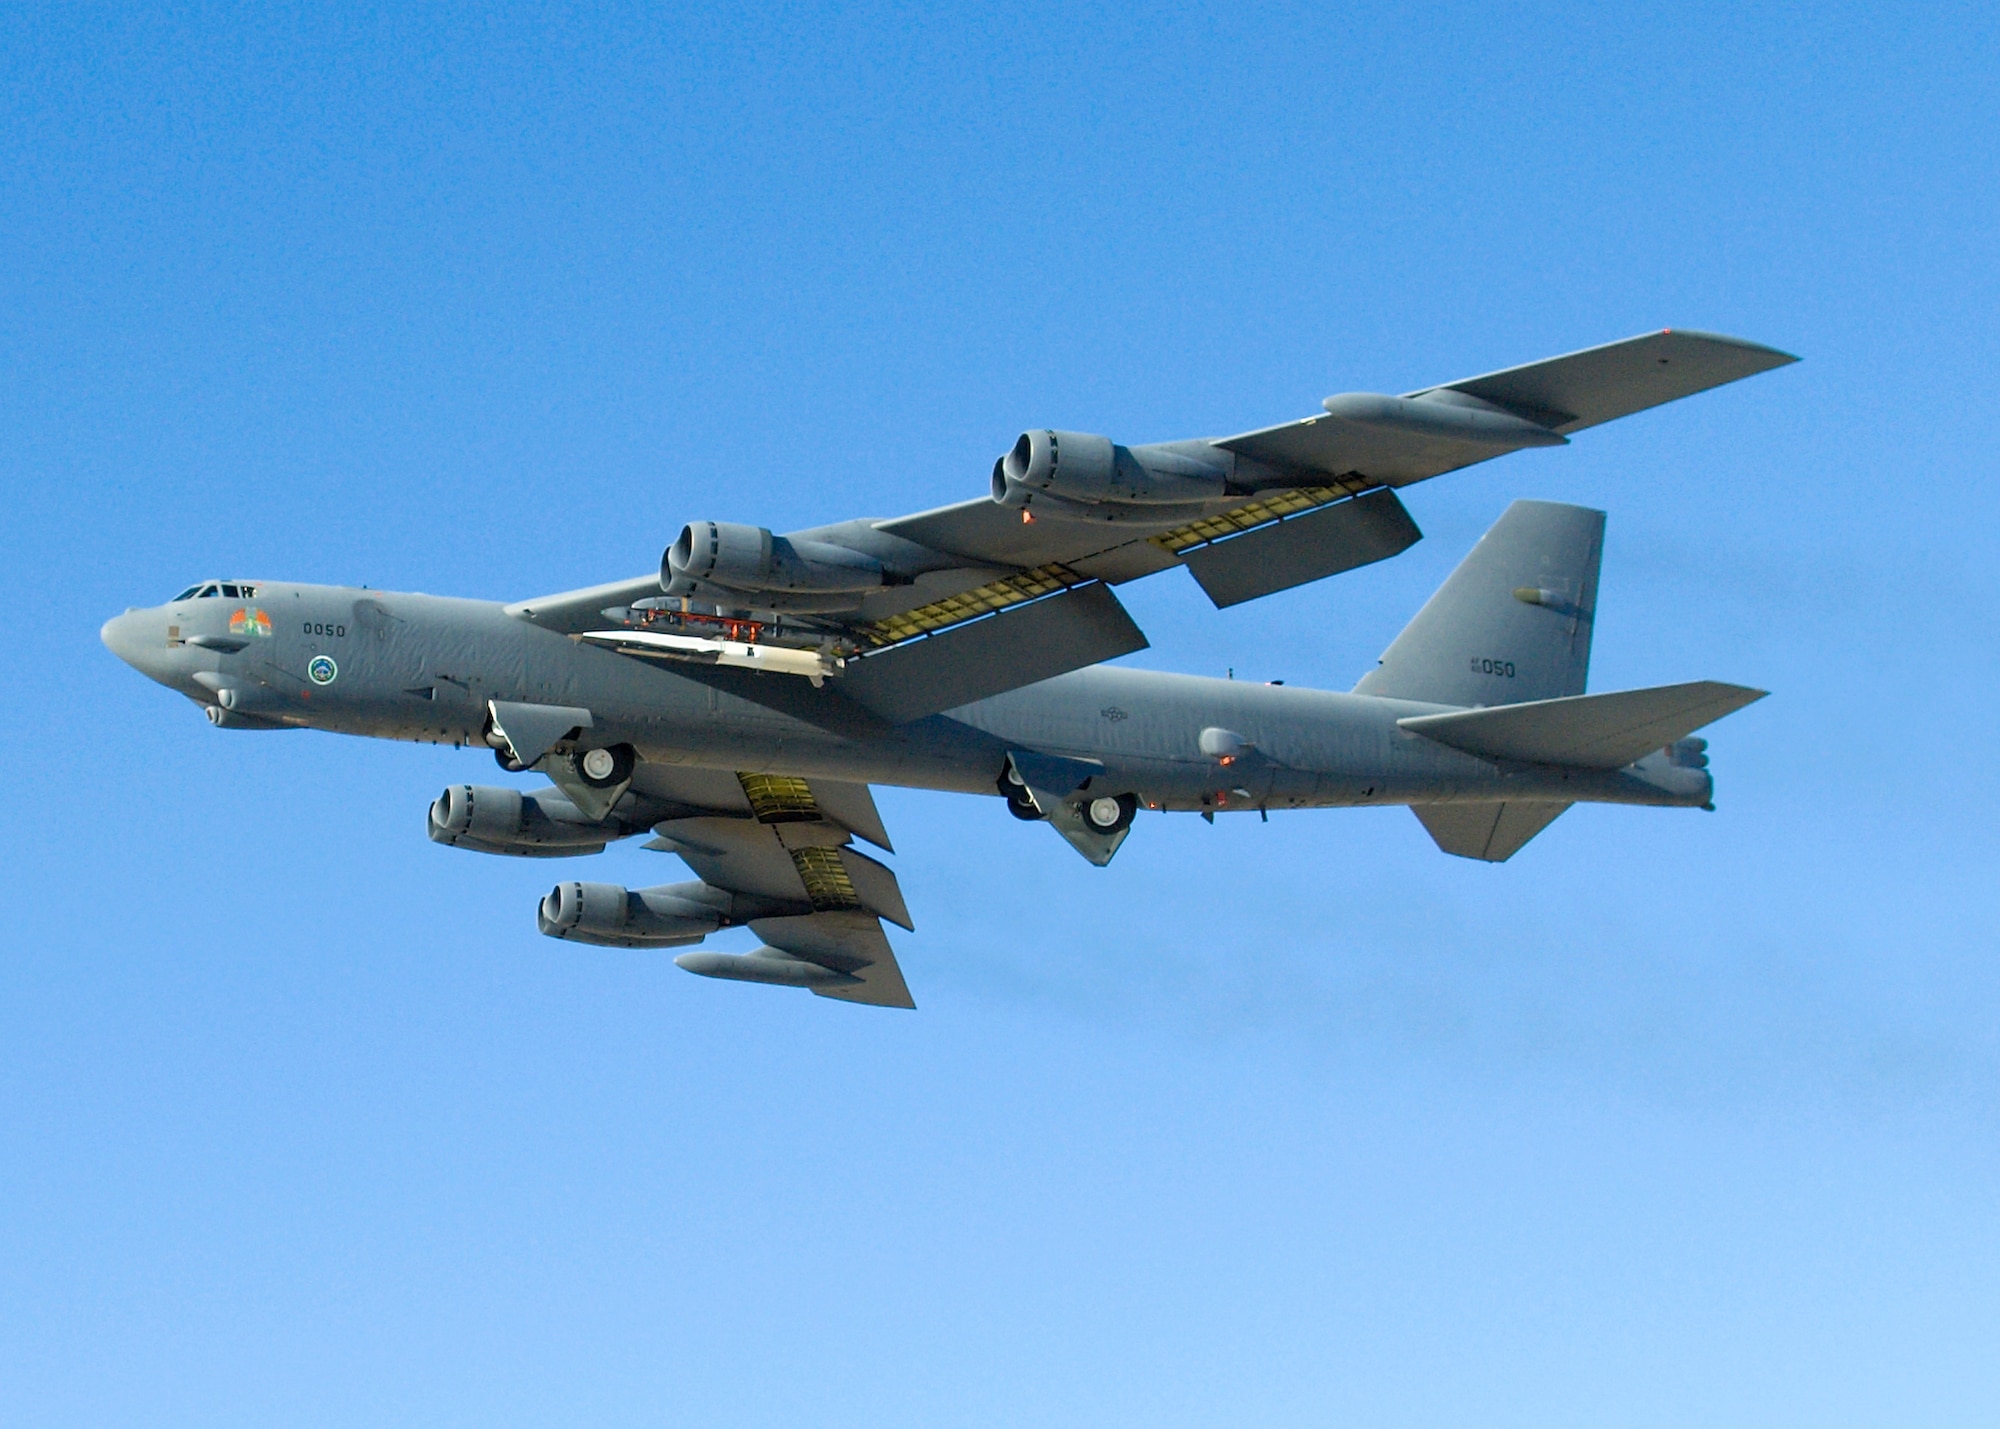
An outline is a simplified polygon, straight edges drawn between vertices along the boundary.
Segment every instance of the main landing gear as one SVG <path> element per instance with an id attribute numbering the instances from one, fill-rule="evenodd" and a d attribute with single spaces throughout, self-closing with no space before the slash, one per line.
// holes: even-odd
<path id="1" fill-rule="evenodd" d="M 1084 819 L 1093 832 L 1105 835 L 1116 833 L 1129 826 L 1136 812 L 1138 802 L 1136 795 L 1126 794 L 1117 796 L 1098 796 L 1081 805 Z"/>
<path id="2" fill-rule="evenodd" d="M 592 748 L 575 755 L 573 761 L 578 775 L 584 783 L 594 788 L 607 789 L 620 785 L 629 780 L 636 765 L 636 753 L 630 744 L 620 744 L 606 748 Z"/>
<path id="3" fill-rule="evenodd" d="M 1108 836 L 1121 832 L 1131 824 L 1139 804 L 1135 794 L 1089 796 L 1084 797 L 1073 801 L 1073 807 L 1091 833 Z M 1038 821 L 1048 818 L 1036 804 L 1010 762 L 998 782 L 998 787 L 1005 799 L 1009 812 L 1023 821 Z"/>
<path id="4" fill-rule="evenodd" d="M 1024 821 L 1040 821 L 1046 816 L 1038 809 L 1028 791 L 1009 761 L 998 783 L 998 787 L 1006 801 L 1008 811 L 1015 817 Z"/>

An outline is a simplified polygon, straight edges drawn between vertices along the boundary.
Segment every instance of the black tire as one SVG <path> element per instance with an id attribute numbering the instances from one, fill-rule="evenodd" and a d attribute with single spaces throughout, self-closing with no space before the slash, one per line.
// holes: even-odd
<path id="1" fill-rule="evenodd" d="M 1014 772 L 1010 763 L 995 784 L 1005 800 L 1009 812 L 1018 819 L 1025 821 L 1038 821 L 1046 818 L 1035 805 L 1025 786 L 1014 777 Z"/>
<path id="2" fill-rule="evenodd" d="M 523 773 L 526 767 L 519 763 L 505 747 L 496 747 L 493 752 L 497 763 L 502 770 L 509 773 Z"/>
<path id="3" fill-rule="evenodd" d="M 604 789 L 614 787 L 629 780 L 636 765 L 636 751 L 628 744 L 620 744 L 604 748 L 580 751 L 571 756 L 572 765 L 581 781 L 592 788 Z M 609 756 L 610 762 L 607 770 L 595 773 L 587 765 L 602 764 L 602 756 Z"/>
<path id="4" fill-rule="evenodd" d="M 1082 801 L 1081 808 L 1085 822 L 1092 831 L 1101 835 L 1110 835 L 1128 827 L 1136 813 L 1137 799 L 1135 795 L 1126 794 L 1115 796 L 1100 796 Z"/>
<path id="5" fill-rule="evenodd" d="M 1046 817 L 1023 792 L 1019 798 L 1010 793 L 1006 799 L 1006 805 L 1010 814 L 1023 821 L 1040 821 Z"/>

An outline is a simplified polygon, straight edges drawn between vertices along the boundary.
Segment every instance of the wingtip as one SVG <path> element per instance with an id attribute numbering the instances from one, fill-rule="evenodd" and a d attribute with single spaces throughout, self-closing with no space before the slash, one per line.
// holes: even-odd
<path id="1" fill-rule="evenodd" d="M 1772 367 L 1796 363 L 1802 360 L 1798 355 L 1764 344 L 1726 334 L 1684 327 L 1680 328 L 1664 328 L 1660 330 L 1660 336 L 1678 336 L 1733 347 L 1743 351 L 1757 353 L 1773 358 Z"/>
<path id="2" fill-rule="evenodd" d="M 1732 713 L 1750 706 L 1768 697 L 1769 691 L 1752 687 L 1735 685 L 1724 682 L 1714 682 L 1729 693 L 1726 698 L 1730 700 Z"/>

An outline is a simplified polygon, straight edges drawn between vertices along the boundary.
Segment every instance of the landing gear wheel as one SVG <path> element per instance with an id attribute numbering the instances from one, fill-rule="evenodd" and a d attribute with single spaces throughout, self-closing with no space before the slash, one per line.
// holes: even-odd
<path id="1" fill-rule="evenodd" d="M 1135 796 L 1128 794 L 1117 796 L 1100 796 L 1086 802 L 1082 809 L 1085 821 L 1094 832 L 1108 835 L 1119 831 L 1129 825 L 1136 811 L 1137 801 Z"/>
<path id="2" fill-rule="evenodd" d="M 523 773 L 526 767 L 514 758 L 506 747 L 496 747 L 493 752 L 497 763 L 502 770 L 509 773 Z"/>
<path id="3" fill-rule="evenodd" d="M 621 744 L 605 748 L 596 748 L 580 751 L 572 757 L 573 766 L 582 782 L 591 787 L 601 789 L 611 788 L 629 780 L 636 765 L 636 753 L 630 745 Z"/>
<path id="4" fill-rule="evenodd" d="M 1009 812 L 1018 819 L 1025 821 L 1039 821 L 1046 817 L 1036 806 L 1030 794 L 1009 762 L 996 785 L 1004 797 Z"/>

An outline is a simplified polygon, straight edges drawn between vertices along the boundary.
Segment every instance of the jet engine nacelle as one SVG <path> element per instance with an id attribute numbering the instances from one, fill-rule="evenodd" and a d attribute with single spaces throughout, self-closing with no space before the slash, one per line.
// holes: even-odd
<path id="1" fill-rule="evenodd" d="M 662 559 L 661 587 L 669 594 L 687 594 L 704 585 L 748 593 L 849 594 L 873 590 L 886 583 L 882 565 L 862 553 L 828 543 L 779 537 L 767 529 L 732 523 L 701 521 L 687 525 Z"/>
<path id="2" fill-rule="evenodd" d="M 539 904 L 537 923 L 541 932 L 551 937 L 617 947 L 667 947 L 697 943 L 725 923 L 730 895 L 698 882 L 637 890 L 601 883 L 566 882 L 558 884 Z"/>
<path id="3" fill-rule="evenodd" d="M 515 788 L 479 786 L 451 786 L 434 801 L 429 811 L 429 836 L 434 841 L 475 851 L 526 857 L 560 857 L 601 852 L 611 838 L 624 836 L 624 829 L 587 821 L 571 802 L 551 789 L 525 793 Z"/>
<path id="4" fill-rule="evenodd" d="M 1020 509 L 1040 500 L 1090 507 L 1158 507 L 1202 502 L 1224 494 L 1226 477 L 1224 471 L 1179 452 L 1160 448 L 1132 449 L 1118 446 L 1103 436 L 1048 430 L 1024 431 L 1010 451 L 994 465 L 991 497 L 1001 505 Z"/>

